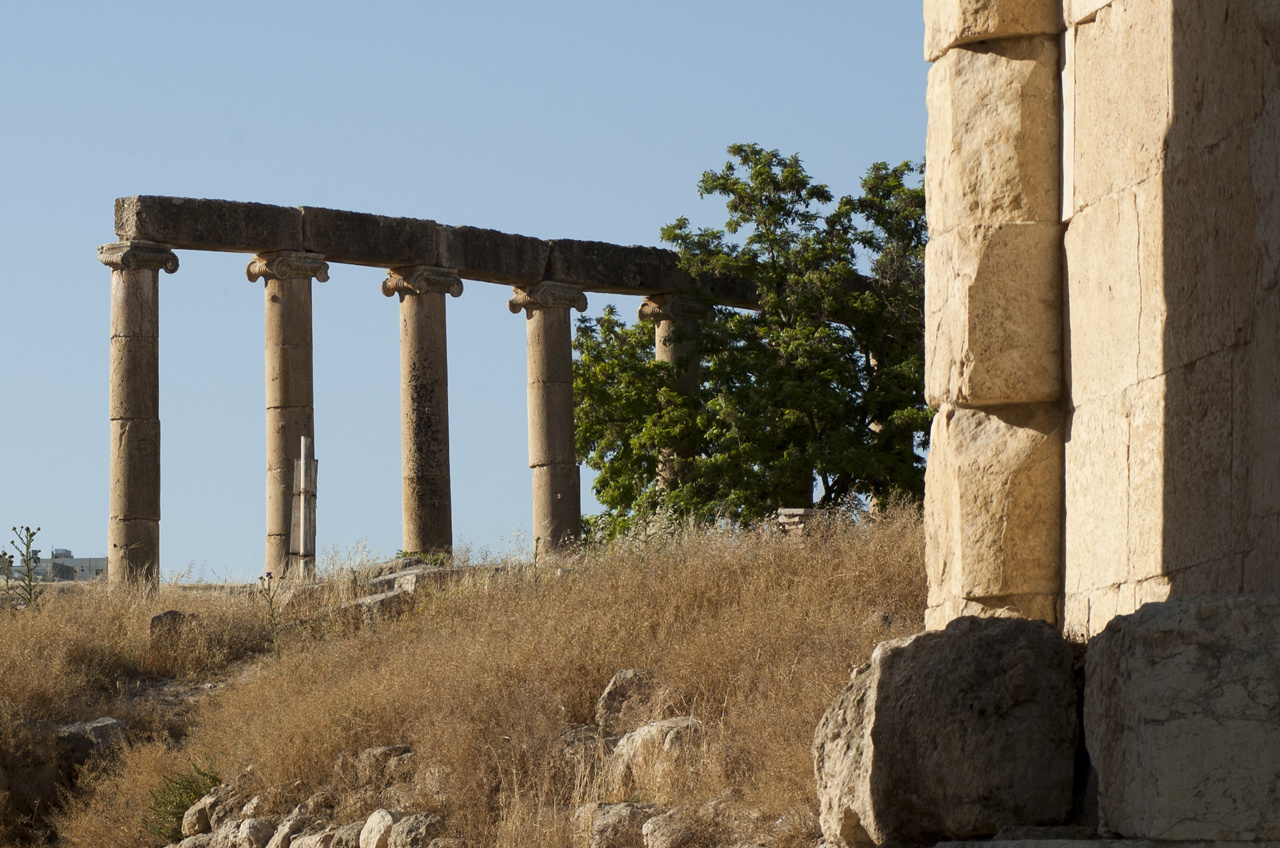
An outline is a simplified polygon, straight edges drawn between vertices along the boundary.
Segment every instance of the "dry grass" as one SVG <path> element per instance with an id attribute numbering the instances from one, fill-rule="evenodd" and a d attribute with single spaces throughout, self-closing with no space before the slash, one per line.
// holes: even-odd
<path id="1" fill-rule="evenodd" d="M 559 740 L 568 729 L 593 722 L 596 699 L 613 674 L 623 668 L 645 668 L 679 693 L 681 712 L 701 719 L 708 739 L 697 770 L 653 792 L 659 802 L 701 802 L 733 786 L 744 802 L 771 817 L 810 821 L 814 805 L 810 743 L 818 717 L 877 642 L 921 630 L 924 605 L 923 536 L 917 512 L 904 507 L 858 525 L 835 521 L 800 541 L 754 532 L 692 532 L 591 550 L 555 563 L 419 595 L 417 610 L 395 622 L 355 630 L 299 631 L 283 642 L 281 659 L 266 655 L 200 706 L 181 751 L 159 735 L 130 749 L 116 770 L 101 774 L 58 824 L 68 844 L 102 846 L 155 844 L 139 827 L 147 795 L 170 771 L 207 757 L 227 776 L 252 765 L 252 781 L 280 813 L 325 784 L 345 785 L 340 755 L 375 745 L 409 743 L 419 755 L 413 804 L 443 816 L 450 830 L 484 846 L 565 846 L 571 842 L 573 805 L 602 796 L 598 781 L 564 766 Z M 75 600 L 102 612 L 77 643 L 97 649 L 64 649 L 57 674 L 64 684 L 91 693 L 122 673 L 147 670 L 145 610 L 117 610 L 121 599 Z M 31 709 L 61 710 L 60 719 L 102 714 L 92 701 L 59 707 L 63 686 L 40 688 L 42 654 L 0 657 L 0 669 L 18 669 L 23 702 Z M 339 804 L 336 816 L 349 822 L 371 811 L 378 798 L 356 792 Z M 40 631 L 40 617 L 5 625 L 25 628 L 21 642 L 55 639 L 56 631 Z M 116 653 L 101 650 L 112 639 L 126 645 Z M 56 617 L 53 603 L 41 616 Z"/>

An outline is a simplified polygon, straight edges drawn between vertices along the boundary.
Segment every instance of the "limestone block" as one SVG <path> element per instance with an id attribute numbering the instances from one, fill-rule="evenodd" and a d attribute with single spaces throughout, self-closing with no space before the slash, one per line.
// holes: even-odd
<path id="1" fill-rule="evenodd" d="M 1148 301 L 1140 272 L 1140 235 L 1137 200 L 1133 192 L 1125 190 L 1075 213 L 1065 233 L 1067 338 L 1071 400 L 1077 405 L 1121 391 L 1139 381 L 1139 359 L 1159 359 L 1163 346 L 1160 323 L 1144 319 L 1143 308 Z M 1149 368 L 1155 374 L 1162 369 Z"/>
<path id="2" fill-rule="evenodd" d="M 1093 766 L 1098 772 L 1100 812 L 1104 826 L 1125 837 L 1167 840 L 1280 840 L 1280 707 L 1280 596 L 1244 596 L 1173 601 L 1146 605 L 1132 615 L 1116 618 L 1089 643 L 1084 708 L 1085 734 Z"/>
<path id="3" fill-rule="evenodd" d="M 577 460 L 574 441 L 573 384 L 564 382 L 531 383 L 527 386 L 528 417 L 529 467 L 557 464 L 575 464 Z"/>
<path id="4" fill-rule="evenodd" d="M 158 337 L 159 298 L 158 281 L 159 271 L 155 269 L 113 270 L 111 280 L 110 334 L 112 338 L 121 337 Z"/>
<path id="5" fill-rule="evenodd" d="M 925 518 L 927 567 L 931 607 L 938 606 L 944 597 L 986 602 L 1011 596 L 1057 594 L 1061 584 L 1061 537 L 1063 454 L 1063 434 L 1061 413 L 1052 405 L 1029 405 L 985 411 L 944 407 L 934 418 L 926 480 Z"/>
<path id="6" fill-rule="evenodd" d="M 704 733 L 702 722 L 690 717 L 677 717 L 656 721 L 642 726 L 622 737 L 605 763 L 604 783 L 610 792 L 654 796 L 669 792 L 679 784 L 682 775 L 695 770 L 700 762 Z"/>
<path id="7" fill-rule="evenodd" d="M 414 265 L 433 266 L 437 264 L 438 247 L 437 224 L 430 220 L 385 216 L 302 206 L 304 249 L 321 254 L 329 261 L 386 268 Z"/>
<path id="8" fill-rule="evenodd" d="M 1053 622 L 1060 619 L 1061 597 L 1056 593 L 1043 593 L 1012 595 L 976 600 L 971 600 L 939 592 L 931 595 L 925 613 L 925 627 L 930 630 L 939 630 L 955 619 L 966 616 L 998 618 L 1020 618 Z"/>
<path id="9" fill-rule="evenodd" d="M 642 826 L 656 811 L 653 805 L 625 803 L 599 806 L 592 815 L 589 848 L 644 848 Z"/>
<path id="10" fill-rule="evenodd" d="M 1116 191 L 1159 173 L 1165 164 L 1165 140 L 1172 114 L 1171 93 L 1173 88 L 1171 13 L 1168 4 L 1145 0 L 1116 0 L 1097 12 L 1096 20 L 1075 29 L 1075 134 L 1074 192 L 1077 211 Z"/>
<path id="11" fill-rule="evenodd" d="M 313 382 L 313 348 L 309 345 L 274 345 L 266 348 L 265 357 L 266 373 L 265 380 L 266 408 L 271 409 L 311 405 L 314 395 Z"/>
<path id="12" fill-rule="evenodd" d="M 109 419 L 159 418 L 159 381 L 158 340 L 154 337 L 135 337 L 115 337 L 110 340 L 109 381 Z"/>
<path id="13" fill-rule="evenodd" d="M 1096 399 L 1076 408 L 1069 417 L 1069 436 L 1065 445 L 1065 482 L 1066 502 L 1064 532 L 1064 582 L 1067 599 L 1087 590 L 1122 583 L 1129 579 L 1130 420 L 1128 403 L 1124 394 L 1115 394 Z M 1077 621 L 1087 622 L 1087 605 Z"/>
<path id="14" fill-rule="evenodd" d="M 1061 227 L 1058 223 L 960 227 L 931 239 L 926 250 L 926 397 L 930 405 L 985 406 L 1058 400 L 1062 389 L 1062 350 Z"/>
<path id="15" fill-rule="evenodd" d="M 1000 39 L 1032 35 L 1054 35 L 1062 32 L 1064 28 L 1061 0 L 925 0 L 924 9 L 925 31 L 925 61 L 936 61 L 951 47 L 976 41 Z"/>
<path id="16" fill-rule="evenodd" d="M 160 421 L 156 419 L 131 419 L 110 421 L 111 446 L 110 451 L 110 516 L 119 519 L 132 519 L 136 518 L 160 520 Z"/>
<path id="17" fill-rule="evenodd" d="M 220 200 L 149 196 L 117 198 L 115 205 L 115 230 L 121 240 L 135 239 L 157 242 L 177 248 L 253 253 L 269 250 L 302 249 L 304 245 L 302 209 Z"/>
<path id="18" fill-rule="evenodd" d="M 361 829 L 359 836 L 359 848 L 387 848 L 393 827 L 404 816 L 400 813 L 384 809 L 380 809 L 370 815 Z"/>
<path id="19" fill-rule="evenodd" d="M 516 285 L 530 285 L 542 280 L 550 250 L 546 242 L 539 239 L 473 227 L 454 227 L 440 225 L 437 230 L 438 240 L 437 262 L 440 266 L 455 269 L 461 278 Z"/>
<path id="20" fill-rule="evenodd" d="M 157 576 L 160 552 L 158 519 L 122 519 L 112 517 L 108 523 L 108 576 L 111 581 Z"/>
<path id="21" fill-rule="evenodd" d="M 1200 154 L 1257 121 L 1263 109 L 1264 75 L 1270 72 L 1271 60 L 1256 19 L 1254 0 L 1180 0 L 1172 17 L 1172 37 L 1173 71 L 1171 93 L 1173 110 L 1166 143 L 1169 162 L 1177 162 L 1186 156 Z"/>
<path id="22" fill-rule="evenodd" d="M 533 310 L 529 313 L 526 321 L 528 378 L 529 382 L 550 383 L 556 382 L 569 384 L 573 383 L 572 352 L 572 317 L 567 309 L 552 308 Z"/>
<path id="23" fill-rule="evenodd" d="M 264 282 L 264 345 L 268 348 L 286 345 L 311 346 L 313 341 L 312 318 L 312 295 L 310 278 L 294 278 L 285 280 L 271 279 Z"/>
<path id="24" fill-rule="evenodd" d="M 1066 22 L 1071 25 L 1092 21 L 1098 10 L 1111 4 L 1114 0 L 1063 0 L 1066 16 Z"/>
<path id="25" fill-rule="evenodd" d="M 388 840 L 387 848 L 417 848 L 428 845 L 431 839 L 443 829 L 443 820 L 432 814 L 420 813 L 408 816 L 395 823 L 391 830 Z"/>
<path id="26" fill-rule="evenodd" d="M 1242 341 L 1253 311 L 1258 262 L 1255 240 L 1256 221 L 1251 158 L 1251 132 L 1236 132 L 1208 151 L 1194 153 L 1167 167 L 1160 181 L 1152 181 L 1148 191 L 1139 193 L 1140 213 L 1144 218 L 1144 288 L 1159 289 L 1160 299 L 1144 304 L 1144 313 L 1160 323 L 1164 338 L 1163 358 L 1157 373 L 1200 359 Z"/>
<path id="27" fill-rule="evenodd" d="M 1060 132 L 1061 114 L 1057 38 L 1031 37 L 984 43 L 948 51 L 930 70 L 927 96 L 929 117 L 926 159 L 930 166 L 926 171 L 927 215 L 932 233 L 941 233 L 962 225 L 1008 223 L 1053 222 L 1060 221 Z"/>
<path id="28" fill-rule="evenodd" d="M 881 643 L 820 720 L 814 737 L 813 750 L 823 836 L 831 848 L 890 843 L 915 844 L 990 835 L 1011 824 L 1051 824 L 1063 821 L 1071 810 L 1077 724 L 1071 650 L 1052 627 L 1038 620 L 965 618 L 952 621 L 946 629 Z"/>

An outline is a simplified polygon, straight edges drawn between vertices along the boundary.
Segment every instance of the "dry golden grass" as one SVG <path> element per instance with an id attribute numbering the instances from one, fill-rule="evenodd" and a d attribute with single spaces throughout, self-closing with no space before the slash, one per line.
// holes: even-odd
<path id="1" fill-rule="evenodd" d="M 147 796 L 163 775 L 191 760 L 212 759 L 225 777 L 252 765 L 251 781 L 281 813 L 325 784 L 345 785 L 339 755 L 376 745 L 408 743 L 417 751 L 416 809 L 441 814 L 450 830 L 482 846 L 565 846 L 571 843 L 573 805 L 602 797 L 599 782 L 565 767 L 558 742 L 573 726 L 592 723 L 597 698 L 613 674 L 623 668 L 645 668 L 680 694 L 680 711 L 703 721 L 708 739 L 697 771 L 655 791 L 657 802 L 697 803 L 734 786 L 744 801 L 774 819 L 790 814 L 802 822 L 815 805 L 810 748 L 816 720 L 877 642 L 921 630 L 925 597 L 922 529 L 916 510 L 897 507 L 859 525 L 834 520 L 800 541 L 766 533 L 697 531 L 597 548 L 549 564 L 420 594 L 417 609 L 399 620 L 355 630 L 299 630 L 282 642 L 282 657 L 265 655 L 199 706 L 180 752 L 157 740 L 134 746 L 115 770 L 100 775 L 57 824 L 67 844 L 102 846 L 155 844 L 139 825 Z M 138 642 L 130 628 L 145 627 L 146 613 L 108 612 L 119 601 L 102 598 L 103 622 L 84 643 L 98 645 L 108 637 Z M 147 652 L 138 644 L 100 669 L 59 672 L 91 689 L 127 669 L 145 669 Z M 370 812 L 377 797 L 353 792 L 335 812 L 348 822 Z M 28 703 L 50 707 L 57 698 L 29 682 Z M 85 715 L 79 706 L 62 717 Z"/>

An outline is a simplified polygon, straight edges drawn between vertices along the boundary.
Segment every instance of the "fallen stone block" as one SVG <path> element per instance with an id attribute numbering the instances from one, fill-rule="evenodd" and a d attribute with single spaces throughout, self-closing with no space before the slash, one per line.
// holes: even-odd
<path id="1" fill-rule="evenodd" d="M 1100 827 L 1131 839 L 1241 841 L 1280 840 L 1280 595 L 1190 598 L 1144 605 L 1133 614 L 1115 617 L 1088 645 L 1084 712 L 1086 744 L 1098 776 Z"/>
<path id="2" fill-rule="evenodd" d="M 693 717 L 677 717 L 657 721 L 644 725 L 622 737 L 605 763 L 605 784 L 609 790 L 626 794 L 634 792 L 649 795 L 658 795 L 672 788 L 684 774 L 698 766 L 704 736 L 702 723 Z"/>
<path id="3" fill-rule="evenodd" d="M 951 622 L 946 629 L 881 643 L 822 718 L 815 733 L 813 752 L 823 835 L 831 848 L 887 843 L 919 844 L 992 835 L 1005 826 L 1061 823 L 1071 812 L 1077 724 L 1071 649 L 1052 626 L 1040 621 L 965 617 Z"/>
<path id="4" fill-rule="evenodd" d="M 595 717 L 597 726 L 604 737 L 620 737 L 647 723 L 672 716 L 676 699 L 674 693 L 645 670 L 625 669 L 614 675 L 598 700 Z"/>
<path id="5" fill-rule="evenodd" d="M 643 825 L 656 811 L 655 806 L 644 804 L 621 803 L 609 805 L 601 805 L 594 810 L 591 821 L 589 848 L 644 848 Z"/>

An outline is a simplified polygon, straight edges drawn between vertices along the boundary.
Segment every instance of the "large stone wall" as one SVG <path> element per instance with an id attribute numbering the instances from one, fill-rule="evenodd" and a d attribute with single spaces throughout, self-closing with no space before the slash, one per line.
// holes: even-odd
<path id="1" fill-rule="evenodd" d="M 928 145 L 927 376 L 929 401 L 937 407 L 926 509 L 931 587 L 929 625 L 936 627 L 962 613 L 1031 615 L 1087 637 L 1149 599 L 1280 591 L 1280 444 L 1273 422 L 1280 409 L 1280 67 L 1280 6 L 1260 0 L 925 0 L 926 58 L 931 60 Z"/>

